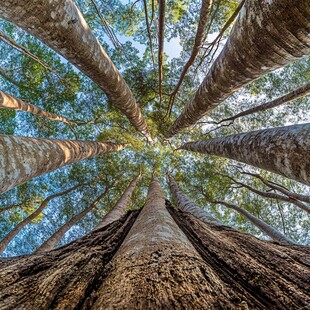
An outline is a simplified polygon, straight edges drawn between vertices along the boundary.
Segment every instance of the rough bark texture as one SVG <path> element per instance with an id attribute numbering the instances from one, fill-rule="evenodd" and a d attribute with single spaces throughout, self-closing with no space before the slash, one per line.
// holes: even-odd
<path id="1" fill-rule="evenodd" d="M 214 272 L 222 283 L 221 287 L 213 290 L 220 290 L 218 297 L 215 301 L 209 300 L 208 306 L 203 309 L 306 309 L 310 303 L 309 293 L 310 289 L 310 248 L 305 246 L 290 246 L 280 245 L 267 241 L 263 241 L 244 233 L 239 232 L 229 227 L 204 223 L 189 214 L 173 208 L 169 208 L 170 213 L 203 258 L 205 262 Z M 201 308 L 188 308 L 192 310 Z"/>
<path id="2" fill-rule="evenodd" d="M 7 0 L 0 6 L 0 17 L 12 22 L 24 29 L 24 30 L 37 37 L 76 66 L 84 73 L 92 79 L 107 95 L 110 101 L 127 116 L 133 126 L 150 140 L 152 140 L 148 132 L 147 125 L 136 102 L 130 89 L 102 47 L 94 36 L 80 12 L 71 0 L 57 0 L 45 1 L 37 0 L 25 1 Z"/>
<path id="3" fill-rule="evenodd" d="M 132 180 L 118 201 L 112 209 L 105 215 L 103 219 L 95 228 L 96 229 L 101 228 L 117 220 L 123 216 L 126 212 L 133 194 L 136 186 L 139 180 L 141 175 L 139 174 Z"/>
<path id="4" fill-rule="evenodd" d="M 135 223 L 109 266 L 109 274 L 99 291 L 99 297 L 92 309 L 201 309 L 208 305 L 208 299 L 215 299 L 211 293 L 214 287 L 219 290 L 219 285 L 213 280 L 214 275 L 203 262 L 198 254 L 189 241 L 176 224 L 165 207 L 165 197 L 158 180 L 154 178 L 150 185 L 146 203 Z M 207 282 L 206 275 L 212 284 Z"/>
<path id="5" fill-rule="evenodd" d="M 25 102 L 8 94 L 1 91 L 0 92 L 0 108 L 3 108 L 17 110 L 28 112 L 51 120 L 59 121 L 63 122 L 67 124 L 77 125 L 76 123 L 66 118 L 50 112 L 45 111 L 36 106 L 33 105 Z"/>
<path id="6" fill-rule="evenodd" d="M 3 252 L 14 237 L 28 224 L 33 220 L 42 212 L 44 208 L 46 208 L 49 202 L 50 201 L 55 198 L 61 196 L 65 195 L 81 186 L 82 185 L 76 185 L 62 192 L 54 194 L 46 198 L 41 204 L 38 209 L 37 209 L 15 227 L 1 240 L 0 245 L 0 254 L 3 253 Z"/>
<path id="7" fill-rule="evenodd" d="M 294 242 L 285 236 L 279 231 L 268 224 L 262 220 L 256 217 L 246 210 L 234 204 L 227 203 L 223 201 L 216 201 L 216 202 L 236 211 L 244 216 L 257 227 L 268 236 L 275 241 L 285 244 L 295 244 L 295 242 Z"/>
<path id="8" fill-rule="evenodd" d="M 89 212 L 96 207 L 100 200 L 106 196 L 108 192 L 108 188 L 107 186 L 103 193 L 96 198 L 90 205 L 81 212 L 72 217 L 70 220 L 61 227 L 36 250 L 35 253 L 44 253 L 44 252 L 53 250 L 57 244 L 58 244 L 65 233 L 74 225 L 78 222 Z"/>
<path id="9" fill-rule="evenodd" d="M 133 212 L 127 213 L 122 219 L 94 232 L 68 245 L 47 253 L 38 255 L 29 255 L 8 259 L 0 259 L 0 310 L 17 309 L 25 309 L 29 310 L 40 309 L 90 309 L 92 300 L 96 298 L 96 291 L 100 286 L 106 274 L 105 271 L 106 266 L 118 249 L 132 225 L 137 215 L 137 211 Z"/>
<path id="10" fill-rule="evenodd" d="M 288 103 L 299 98 L 306 96 L 310 91 L 310 83 L 307 83 L 302 86 L 285 95 L 255 107 L 249 109 L 239 113 L 231 117 L 221 120 L 221 122 L 228 121 L 233 121 L 238 118 L 256 113 L 268 110 L 286 103 Z"/>
<path id="11" fill-rule="evenodd" d="M 208 223 L 212 223 L 221 225 L 221 222 L 219 221 L 206 211 L 199 206 L 186 195 L 181 189 L 174 179 L 171 174 L 167 173 L 167 179 L 170 191 L 172 198 L 176 201 L 177 205 L 178 208 L 193 215 L 204 222 Z"/>
<path id="12" fill-rule="evenodd" d="M 241 11 L 229 38 L 223 50 L 216 60 L 193 98 L 180 115 L 169 130 L 167 137 L 171 137 L 185 128 L 195 124 L 198 120 L 224 100 L 235 91 L 264 74 L 287 64 L 310 53 L 310 26 L 309 22 L 310 16 L 310 8 L 308 0 L 293 1 L 289 0 L 256 0 L 247 1 Z"/>
<path id="13" fill-rule="evenodd" d="M 92 158 L 101 154 L 118 151 L 124 148 L 124 145 L 120 144 L 83 141 L 48 139 L 42 139 L 5 135 L 0 135 L 0 194 L 27 181 L 32 178 L 87 158 Z"/>
<path id="14" fill-rule="evenodd" d="M 179 148 L 182 149 L 224 157 L 232 159 L 285 176 L 289 178 L 294 179 L 305 184 L 310 185 L 310 124 L 303 124 L 256 131 L 207 140 L 186 143 Z"/>

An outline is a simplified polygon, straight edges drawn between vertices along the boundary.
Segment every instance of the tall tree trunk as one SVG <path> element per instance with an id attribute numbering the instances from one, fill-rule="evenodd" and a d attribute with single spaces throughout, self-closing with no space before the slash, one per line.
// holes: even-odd
<path id="1" fill-rule="evenodd" d="M 0 108 L 10 109 L 23 111 L 27 112 L 52 120 L 63 122 L 67 124 L 74 125 L 78 125 L 78 124 L 66 118 L 50 112 L 45 111 L 36 106 L 27 103 L 4 92 L 0 91 Z"/>
<path id="2" fill-rule="evenodd" d="M 137 184 L 141 176 L 140 172 L 130 183 L 120 198 L 112 209 L 105 215 L 103 219 L 94 229 L 95 230 L 103 227 L 113 222 L 114 221 L 119 220 L 126 212 L 131 199 Z"/>
<path id="3" fill-rule="evenodd" d="M 65 195 L 81 186 L 82 185 L 76 185 L 62 192 L 54 194 L 46 198 L 41 204 L 38 209 L 34 211 L 34 212 L 21 222 L 4 237 L 0 242 L 0 254 L 3 253 L 3 252 L 11 241 L 22 229 L 39 215 L 52 199 Z"/>
<path id="4" fill-rule="evenodd" d="M 127 116 L 134 127 L 143 134 L 151 141 L 146 122 L 142 115 L 140 110 L 130 89 L 98 41 L 94 36 L 80 12 L 71 0 L 61 0 L 49 1 L 33 0 L 29 1 L 23 0 L 17 2 L 14 0 L 8 0 L 0 6 L 0 17 L 12 22 L 24 29 L 24 30 L 37 37 L 80 69 L 85 74 L 93 80 L 107 95 L 110 101 Z"/>
<path id="5" fill-rule="evenodd" d="M 108 276 L 103 282 L 101 288 L 98 292 L 98 298 L 91 309 L 102 309 L 104 305 L 112 305 L 116 309 L 160 309 L 189 308 L 202 309 L 208 303 L 210 284 L 205 280 L 203 271 L 209 273 L 198 254 L 182 231 L 178 227 L 165 207 L 165 196 L 157 178 L 154 177 L 149 187 L 147 199 L 145 205 L 123 243 L 113 259 L 109 268 L 110 272 Z M 214 281 L 211 269 L 209 276 Z M 190 270 L 185 266 L 191 266 Z"/>
<path id="6" fill-rule="evenodd" d="M 235 160 L 291 178 L 310 186 L 310 124 L 295 125 L 261 130 L 222 137 L 212 139 L 186 143 L 179 148 L 186 150 L 229 158 Z"/>
<path id="7" fill-rule="evenodd" d="M 256 217 L 246 210 L 234 204 L 232 204 L 222 201 L 214 201 L 214 203 L 221 204 L 227 207 L 228 208 L 232 209 L 243 215 L 251 222 L 263 232 L 275 241 L 285 244 L 295 244 L 295 242 L 294 242 L 285 236 L 280 232 L 262 220 Z"/>
<path id="8" fill-rule="evenodd" d="M 310 53 L 309 21 L 310 17 L 310 7 L 307 0 L 294 1 L 288 0 L 278 0 L 268 1 L 254 0 L 247 1 L 241 11 L 229 38 L 223 50 L 216 60 L 193 98 L 188 104 L 169 130 L 167 137 L 171 137 L 182 130 L 194 124 L 201 118 L 238 89 L 265 74 L 289 63 Z"/>
<path id="9" fill-rule="evenodd" d="M 212 216 L 210 213 L 203 209 L 199 206 L 186 195 L 181 189 L 174 179 L 171 174 L 167 173 L 167 180 L 172 198 L 176 201 L 177 205 L 182 211 L 187 212 L 192 214 L 196 217 L 204 222 L 208 223 L 212 223 L 222 225 L 222 223 Z"/>
<path id="10" fill-rule="evenodd" d="M 103 193 L 99 196 L 86 208 L 81 212 L 73 217 L 58 230 L 48 239 L 34 252 L 37 253 L 44 253 L 44 252 L 53 250 L 57 244 L 58 244 L 65 233 L 74 225 L 78 222 L 89 212 L 97 206 L 101 199 L 105 197 L 108 193 L 109 187 L 108 189 L 107 185 Z"/>
<path id="11" fill-rule="evenodd" d="M 24 183 L 32 178 L 87 158 L 92 158 L 102 154 L 121 150 L 126 146 L 122 144 L 106 143 L 86 141 L 63 140 L 51 139 L 42 139 L 5 135 L 0 135 L 0 194 L 14 187 Z"/>
<path id="12" fill-rule="evenodd" d="M 163 72 L 163 59 L 164 39 L 165 18 L 166 4 L 166 0 L 158 0 L 158 5 L 159 15 L 158 19 L 159 19 L 158 23 L 159 27 L 158 36 L 158 66 L 159 86 L 159 92 L 160 104 L 162 101 L 162 92 Z"/>
<path id="13" fill-rule="evenodd" d="M 305 96 L 310 92 L 310 82 L 309 82 L 287 94 L 273 100 L 252 108 L 248 109 L 233 116 L 222 120 L 218 123 L 221 123 L 227 121 L 233 121 L 241 117 L 253 114 L 260 112 L 262 112 L 292 101 Z"/>

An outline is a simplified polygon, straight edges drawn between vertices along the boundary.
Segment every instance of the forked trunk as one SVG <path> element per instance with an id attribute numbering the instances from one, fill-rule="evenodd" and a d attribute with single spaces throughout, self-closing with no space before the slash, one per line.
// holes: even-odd
<path id="1" fill-rule="evenodd" d="M 16 186 L 20 185 L 32 178 L 87 158 L 92 158 L 100 155 L 104 153 L 109 153 L 123 149 L 125 145 L 120 144 L 83 141 L 48 139 L 42 139 L 14 136 L 4 135 L 0 135 L 0 194 L 9 190 Z"/>
<path id="2" fill-rule="evenodd" d="M 141 174 L 139 173 L 130 183 L 118 201 L 112 209 L 105 215 L 103 219 L 93 230 L 98 229 L 103 227 L 121 218 L 126 212 L 131 199 L 137 184 L 140 178 Z"/>
<path id="3" fill-rule="evenodd" d="M 181 189 L 174 179 L 171 174 L 167 173 L 167 179 L 170 191 L 172 198 L 176 201 L 177 205 L 182 211 L 187 212 L 192 214 L 196 217 L 204 222 L 222 225 L 222 223 L 212 216 L 210 213 L 203 209 L 199 206 L 186 195 Z"/>
<path id="4" fill-rule="evenodd" d="M 37 37 L 50 47 L 79 68 L 82 72 L 92 79 L 107 95 L 110 101 L 127 116 L 134 127 L 143 134 L 151 141 L 146 122 L 142 115 L 140 110 L 132 93 L 128 86 L 100 44 L 91 31 L 79 10 L 71 0 L 55 0 L 51 1 L 31 0 L 21 0 L 17 2 L 14 0 L 7 0 L 0 6 L 0 17 L 12 22 L 31 34 Z"/>
<path id="5" fill-rule="evenodd" d="M 65 195 L 81 186 L 82 185 L 76 185 L 64 191 L 59 193 L 54 194 L 46 198 L 41 204 L 38 209 L 37 209 L 25 219 L 21 222 L 8 233 L 0 242 L 0 255 L 5 250 L 8 245 L 17 234 L 28 224 L 38 216 L 40 215 L 44 208 L 46 208 L 49 202 L 50 201 L 55 198 L 58 197 Z"/>
<path id="6" fill-rule="evenodd" d="M 28 112 L 51 120 L 63 122 L 67 124 L 76 125 L 78 125 L 76 123 L 66 118 L 50 112 L 45 111 L 36 106 L 33 105 L 25 102 L 8 94 L 1 91 L 0 92 L 0 108 L 10 109 L 14 110 L 18 110 Z"/>
<path id="7" fill-rule="evenodd" d="M 182 130 L 194 124 L 202 117 L 223 101 L 234 92 L 252 81 L 269 72 L 292 62 L 297 59 L 310 54 L 310 26 L 309 22 L 310 16 L 310 8 L 308 0 L 293 1 L 289 0 L 254 0 L 245 2 L 229 38 L 223 50 L 216 60 L 193 98 L 188 104 L 169 130 L 167 137 L 171 137 Z"/>
<path id="8" fill-rule="evenodd" d="M 215 203 L 221 204 L 229 208 L 234 210 L 243 215 L 251 222 L 263 232 L 275 241 L 285 244 L 295 244 L 295 242 L 294 242 L 285 236 L 279 231 L 268 224 L 262 220 L 256 217 L 246 210 L 234 204 L 227 203 L 223 201 L 215 201 Z"/>
<path id="9" fill-rule="evenodd" d="M 99 196 L 86 208 L 81 212 L 73 217 L 58 230 L 48 239 L 34 252 L 37 253 L 41 253 L 52 250 L 58 244 L 65 233 L 74 225 L 78 222 L 89 212 L 96 207 L 100 200 L 106 196 L 108 192 L 108 187 L 106 187 L 105 191 Z"/>
<path id="10" fill-rule="evenodd" d="M 310 185 L 310 124 L 303 124 L 299 125 L 295 125 L 262 130 L 216 138 L 212 139 L 186 143 L 179 148 L 186 150 L 229 158 L 238 161 L 288 177 L 308 185 Z"/>

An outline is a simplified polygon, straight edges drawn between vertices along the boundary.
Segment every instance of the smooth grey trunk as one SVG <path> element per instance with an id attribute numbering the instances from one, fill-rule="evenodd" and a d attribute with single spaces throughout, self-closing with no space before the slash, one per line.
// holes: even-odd
<path id="1" fill-rule="evenodd" d="M 119 220 L 126 212 L 131 199 L 137 184 L 141 176 L 140 172 L 130 183 L 120 198 L 112 209 L 105 215 L 103 219 L 94 229 L 95 230 L 103 227 L 113 222 L 114 221 Z"/>
<path id="2" fill-rule="evenodd" d="M 289 239 L 276 229 L 271 226 L 262 220 L 256 217 L 246 210 L 234 204 L 227 203 L 223 201 L 214 201 L 214 203 L 221 204 L 229 208 L 234 210 L 243 215 L 251 222 L 263 232 L 275 241 L 286 244 L 296 244 L 296 243 Z"/>
<path id="3" fill-rule="evenodd" d="M 158 283 L 162 283 L 161 272 L 166 276 L 173 273 L 174 277 L 178 276 L 178 290 L 183 292 L 185 280 L 187 284 L 187 293 L 192 293 L 192 288 L 191 284 L 201 272 L 198 266 L 205 266 L 200 256 L 197 252 L 194 247 L 172 218 L 165 206 L 165 195 L 157 178 L 153 177 L 149 188 L 146 202 L 137 219 L 116 254 L 111 261 L 110 272 L 102 284 L 97 295 L 98 297 L 91 309 L 103 309 L 105 305 L 113 304 L 114 309 L 123 309 L 131 303 L 135 294 L 144 289 L 148 290 L 149 285 L 144 276 L 148 277 L 147 274 L 153 279 L 157 279 Z M 159 290 L 156 295 L 158 299 L 158 305 L 165 304 L 168 292 L 174 294 L 174 288 L 176 285 L 174 281 L 170 282 L 165 280 L 165 287 L 160 285 Z M 191 265 L 190 274 L 178 265 L 184 260 Z M 209 285 L 204 281 L 203 277 L 199 276 L 206 289 Z M 214 274 L 210 269 L 210 279 L 213 279 Z M 146 295 L 154 294 L 150 292 Z M 163 309 L 159 305 L 159 309 Z"/>
<path id="4" fill-rule="evenodd" d="M 285 95 L 255 107 L 248 109 L 233 116 L 222 120 L 218 123 L 220 123 L 227 121 L 233 121 L 241 117 L 253 114 L 260 112 L 262 112 L 292 101 L 305 96 L 310 92 L 310 83 L 307 83 L 302 86 Z"/>
<path id="5" fill-rule="evenodd" d="M 44 208 L 46 208 L 49 202 L 53 199 L 57 197 L 63 196 L 81 186 L 82 185 L 76 185 L 62 192 L 54 194 L 46 198 L 41 204 L 38 209 L 37 209 L 25 219 L 21 222 L 8 233 L 0 242 L 0 254 L 3 253 L 8 245 L 17 234 L 28 224 L 33 220 L 42 212 Z"/>
<path id="6" fill-rule="evenodd" d="M 186 128 L 192 125 L 223 101 L 230 95 L 242 87 L 269 72 L 292 62 L 310 53 L 310 23 L 310 8 L 308 0 L 293 1 L 289 0 L 254 0 L 246 2 L 242 9 L 230 35 L 221 53 L 215 61 L 207 75 L 197 91 L 194 97 L 187 105 L 181 114 L 170 128 L 167 137 L 171 137 Z"/>
<path id="7" fill-rule="evenodd" d="M 41 139 L 15 136 L 5 135 L 0 135 L 0 194 L 9 190 L 16 186 L 20 185 L 32 178 L 87 158 L 92 158 L 100 155 L 104 153 L 108 153 L 121 150 L 126 146 L 122 144 L 106 143 L 86 141 L 82 141 L 49 139 Z"/>
<path id="8" fill-rule="evenodd" d="M 288 177 L 308 185 L 310 185 L 310 124 L 295 125 L 261 130 L 222 137 L 212 139 L 186 143 L 179 148 L 186 150 L 229 158 L 238 161 Z"/>
<path id="9" fill-rule="evenodd" d="M 77 125 L 78 124 L 66 118 L 50 112 L 45 111 L 36 106 L 33 105 L 25 102 L 2 91 L 0 91 L 0 108 L 10 109 L 14 110 L 18 110 L 28 112 L 51 120 L 63 122 L 67 124 L 73 125 Z"/>
<path id="10" fill-rule="evenodd" d="M 199 206 L 184 193 L 174 179 L 171 174 L 167 173 L 167 180 L 172 198 L 176 201 L 177 205 L 180 209 L 193 215 L 199 219 L 206 223 L 211 223 L 215 224 L 222 225 L 222 223 L 211 215 L 210 213 L 203 209 Z"/>
<path id="11" fill-rule="evenodd" d="M 146 122 L 142 115 L 140 110 L 132 93 L 128 86 L 100 44 L 91 31 L 79 10 L 71 0 L 54 0 L 50 1 L 32 0 L 31 1 L 21 0 L 17 2 L 14 0 L 7 0 L 1 4 L 0 11 L 0 17 L 12 22 L 31 34 L 37 37 L 80 69 L 85 74 L 93 80 L 106 94 L 111 102 L 126 115 L 134 127 L 143 134 L 151 141 Z"/>
<path id="12" fill-rule="evenodd" d="M 256 189 L 244 183 L 237 181 L 230 177 L 230 179 L 234 181 L 236 184 L 240 185 L 245 188 L 246 188 L 254 193 L 267 198 L 280 200 L 283 201 L 293 204 L 298 207 L 309 213 L 310 213 L 310 207 L 298 200 L 290 198 L 291 197 L 284 196 L 277 193 L 267 192 L 259 190 Z"/>
<path id="13" fill-rule="evenodd" d="M 108 193 L 109 188 L 107 186 L 105 190 L 100 196 L 99 196 L 86 208 L 81 212 L 73 217 L 58 230 L 48 239 L 34 252 L 38 254 L 53 250 L 57 244 L 58 244 L 65 233 L 74 225 L 78 222 L 89 212 L 97 206 L 101 199 L 105 197 Z"/>

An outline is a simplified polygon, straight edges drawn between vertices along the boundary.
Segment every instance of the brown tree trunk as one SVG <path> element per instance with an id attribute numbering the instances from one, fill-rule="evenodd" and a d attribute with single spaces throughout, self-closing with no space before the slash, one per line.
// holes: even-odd
<path id="1" fill-rule="evenodd" d="M 239 113 L 231 117 L 227 118 L 224 119 L 219 122 L 220 123 L 227 121 L 233 121 L 241 117 L 249 115 L 268 110 L 286 103 L 288 103 L 299 98 L 301 98 L 307 95 L 310 91 L 310 83 L 307 83 L 302 86 L 285 95 L 255 107 L 249 109 Z"/>
<path id="2" fill-rule="evenodd" d="M 79 68 L 82 72 L 92 79 L 107 95 L 110 101 L 127 116 L 130 121 L 135 128 L 146 136 L 149 141 L 151 141 L 146 122 L 142 115 L 140 110 L 130 89 L 102 47 L 94 36 L 80 12 L 71 0 L 61 0 L 49 1 L 33 0 L 29 1 L 23 0 L 17 2 L 14 0 L 8 0 L 0 6 L 0 17 L 12 22 L 24 29 L 24 30 L 37 37 L 50 47 Z"/>
<path id="3" fill-rule="evenodd" d="M 280 232 L 262 220 L 256 217 L 246 210 L 234 204 L 232 204 L 222 201 L 214 201 L 214 203 L 221 204 L 227 207 L 228 208 L 232 209 L 243 215 L 252 223 L 268 236 L 275 241 L 285 244 L 289 245 L 290 244 L 295 244 L 295 242 L 294 242 L 285 236 Z"/>
<path id="4" fill-rule="evenodd" d="M 50 201 L 55 198 L 61 196 L 65 195 L 81 186 L 82 185 L 76 185 L 62 192 L 54 194 L 46 198 L 41 204 L 38 209 L 37 209 L 25 219 L 21 222 L 4 237 L 0 242 L 0 254 L 3 253 L 3 252 L 14 237 L 28 224 L 33 220 L 42 212 L 44 208 L 46 208 L 49 202 Z"/>
<path id="5" fill-rule="evenodd" d="M 122 150 L 125 145 L 120 144 L 83 141 L 48 139 L 42 139 L 5 135 L 0 135 L 0 194 L 14 187 L 22 184 L 32 178 L 87 158 L 92 158 L 102 154 Z"/>
<path id="6" fill-rule="evenodd" d="M 141 176 L 140 172 L 130 183 L 120 198 L 112 209 L 105 215 L 103 219 L 94 229 L 95 230 L 96 229 L 101 228 L 121 218 L 126 212 L 131 199 L 137 184 Z"/>
<path id="7" fill-rule="evenodd" d="M 78 222 L 89 212 L 97 206 L 101 199 L 105 197 L 108 193 L 109 188 L 107 186 L 103 193 L 99 196 L 86 208 L 81 212 L 73 217 L 58 230 L 48 239 L 34 252 L 37 253 L 44 253 L 44 252 L 53 250 L 57 244 L 58 244 L 65 233 L 74 225 Z"/>
<path id="8" fill-rule="evenodd" d="M 78 125 L 78 124 L 66 118 L 50 112 L 45 111 L 36 106 L 33 105 L 25 102 L 8 94 L 4 92 L 0 91 L 0 108 L 10 109 L 23 111 L 27 112 L 52 120 L 63 122 L 67 124 L 74 125 Z"/>
<path id="9" fill-rule="evenodd" d="M 220 225 L 222 225 L 222 223 L 211 215 L 211 214 L 199 206 L 186 195 L 181 189 L 174 179 L 171 174 L 167 173 L 167 180 L 172 198 L 176 201 L 177 205 L 177 207 L 181 209 L 182 211 L 187 212 L 193 215 L 204 222 L 208 223 L 212 223 Z"/>
<path id="10" fill-rule="evenodd" d="M 298 181 L 308 185 L 310 184 L 310 124 L 303 124 L 255 131 L 206 140 L 186 143 L 179 148 L 186 150 L 229 158 L 235 160 L 263 169 L 273 172 Z"/>
<path id="11" fill-rule="evenodd" d="M 307 0 L 294 1 L 288 0 L 276 0 L 268 1 L 254 0 L 245 2 L 229 38 L 223 50 L 216 60 L 193 98 L 188 104 L 169 130 L 167 137 L 171 137 L 182 130 L 194 124 L 201 118 L 237 90 L 266 73 L 281 67 L 310 53 L 309 21 L 310 17 L 310 7 Z"/>

